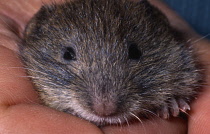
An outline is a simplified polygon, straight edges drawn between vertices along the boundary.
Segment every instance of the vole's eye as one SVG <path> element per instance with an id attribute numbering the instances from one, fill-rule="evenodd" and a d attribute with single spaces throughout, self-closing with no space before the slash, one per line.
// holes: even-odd
<path id="1" fill-rule="evenodd" d="M 140 50 L 138 49 L 137 44 L 133 43 L 129 43 L 129 47 L 128 51 L 130 51 L 128 53 L 129 59 L 135 60 L 139 60 L 142 54 Z"/>
<path id="2" fill-rule="evenodd" d="M 76 60 L 76 55 L 74 50 L 72 49 L 74 48 L 68 47 L 64 49 L 63 58 L 64 60 L 68 61 L 72 60 Z"/>

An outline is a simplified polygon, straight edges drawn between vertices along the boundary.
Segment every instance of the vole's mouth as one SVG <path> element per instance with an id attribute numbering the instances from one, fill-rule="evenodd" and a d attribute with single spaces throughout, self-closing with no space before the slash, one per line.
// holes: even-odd
<path id="1" fill-rule="evenodd" d="M 70 113 L 74 115 L 89 121 L 92 122 L 97 125 L 102 125 L 117 124 L 121 124 L 125 122 L 129 122 L 127 121 L 129 120 L 131 116 L 130 117 L 128 113 L 126 113 L 120 112 L 112 114 L 109 113 L 105 114 L 102 112 L 101 114 L 97 113 L 94 111 L 85 109 L 79 105 L 78 105 L 71 110 L 73 111 L 67 111 L 65 112 Z"/>
<path id="2" fill-rule="evenodd" d="M 92 122 L 97 125 L 101 125 L 112 124 L 121 124 L 128 121 L 129 120 L 127 114 L 118 114 L 110 116 L 100 116 L 93 113 L 91 113 L 87 112 L 87 113 L 80 114 L 79 116 L 91 122 Z"/>

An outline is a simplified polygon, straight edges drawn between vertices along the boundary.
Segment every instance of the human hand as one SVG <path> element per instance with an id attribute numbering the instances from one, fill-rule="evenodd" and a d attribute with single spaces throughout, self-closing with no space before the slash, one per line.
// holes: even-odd
<path id="1" fill-rule="evenodd" d="M 210 100 L 210 86 L 209 88 L 210 82 L 210 41 L 197 34 L 188 24 L 168 7 L 160 2 L 159 0 L 150 0 L 151 2 L 152 3 L 164 12 L 169 19 L 170 22 L 172 26 L 173 26 L 180 31 L 184 33 L 185 33 L 185 38 L 188 39 L 191 44 L 197 52 L 198 55 L 201 63 L 204 67 L 205 79 L 206 84 L 202 90 L 202 91 L 196 100 L 192 103 L 190 113 L 189 111 L 187 129 L 189 134 L 208 134 L 210 131 L 209 125 L 210 123 L 210 108 L 209 104 Z"/>
<path id="2" fill-rule="evenodd" d="M 42 0 L 30 0 L 32 1 L 19 0 L 13 1 L 1 0 L 0 3 L 0 69 L 0 85 L 1 89 L 0 94 L 0 134 L 54 134 L 66 134 L 70 133 L 93 134 L 98 134 L 102 133 L 97 127 L 90 123 L 86 121 L 70 115 L 50 109 L 39 104 L 39 100 L 36 93 L 33 88 L 32 84 L 27 77 L 24 69 L 18 57 L 18 49 L 17 45 L 20 41 L 24 27 L 33 14 L 37 11 L 41 4 Z"/>
<path id="3" fill-rule="evenodd" d="M 50 109 L 50 108 L 39 105 L 39 101 L 31 83 L 27 78 L 24 69 L 23 69 L 20 61 L 17 56 L 18 49 L 17 45 L 22 36 L 21 33 L 28 21 L 39 8 L 42 0 L 32 0 L 28 1 L 22 0 L 11 1 L 1 0 L 0 3 L 0 42 L 2 46 L 0 48 L 0 61 L 1 65 L 0 76 L 0 85 L 1 89 L 0 96 L 0 132 L 5 134 L 10 133 L 20 134 L 29 133 L 31 134 L 36 133 L 54 134 L 71 133 L 99 134 L 103 132 L 91 123 L 70 115 Z M 184 133 L 188 131 L 192 133 L 200 132 L 200 130 L 208 129 L 207 124 L 208 115 L 207 114 L 210 110 L 207 106 L 208 98 L 208 92 L 207 87 L 204 92 L 192 106 L 192 110 L 189 117 L 189 124 L 184 120 L 177 118 L 167 120 L 163 120 L 155 117 L 151 120 L 143 122 L 143 124 L 139 123 L 121 126 L 107 126 L 101 129 L 106 133 L 119 133 L 123 134 L 130 133 L 128 134 L 143 133 Z M 157 1 L 151 1 L 156 5 L 160 6 L 169 17 L 169 18 L 177 28 L 189 34 L 185 37 L 194 40 L 201 38 L 191 30 L 185 22 L 181 20 L 172 12 Z M 201 61 L 208 66 L 208 59 L 210 56 L 207 50 L 210 50 L 208 41 L 202 40 L 193 43 L 201 53 Z M 205 111 L 205 116 L 198 116 Z M 199 123 L 204 124 L 200 127 Z M 207 74 L 209 73 L 207 68 Z M 175 22 L 171 20 L 176 20 Z M 49 0 L 44 2 L 51 1 Z"/>

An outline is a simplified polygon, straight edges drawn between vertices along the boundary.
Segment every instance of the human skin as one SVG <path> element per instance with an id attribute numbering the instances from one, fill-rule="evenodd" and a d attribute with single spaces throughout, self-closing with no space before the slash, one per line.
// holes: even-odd
<path id="1" fill-rule="evenodd" d="M 208 106 L 210 101 L 210 92 L 208 84 L 204 87 L 203 91 L 196 100 L 192 103 L 188 121 L 178 118 L 172 118 L 168 120 L 164 120 L 154 116 L 152 119 L 142 121 L 144 122 L 131 123 L 120 126 L 108 126 L 99 128 L 89 122 L 65 113 L 54 110 L 39 104 L 40 102 L 32 84 L 28 78 L 18 56 L 18 44 L 22 37 L 22 33 L 26 24 L 43 3 L 49 3 L 53 0 L 0 0 L 0 76 L 0 85 L 1 89 L 0 94 L 0 134 L 43 134 L 96 134 L 140 134 L 138 133 L 154 134 L 158 133 L 165 134 L 183 134 L 188 132 L 190 134 L 209 133 L 210 131 L 209 125 L 210 121 L 210 106 Z M 164 4 L 157 0 L 151 0 L 151 3 L 160 8 L 167 16 L 173 26 L 185 33 L 187 39 L 191 40 L 191 45 L 197 49 L 201 63 L 205 65 L 206 82 L 210 83 L 209 75 L 210 65 L 210 42 L 207 40 L 203 39 L 198 35 L 180 18 Z M 59 2 L 63 0 L 54 0 L 53 1 Z"/>

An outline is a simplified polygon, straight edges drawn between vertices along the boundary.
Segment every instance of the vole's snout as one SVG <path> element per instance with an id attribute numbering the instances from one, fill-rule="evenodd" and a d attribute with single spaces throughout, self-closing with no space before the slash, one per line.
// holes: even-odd
<path id="1" fill-rule="evenodd" d="M 93 113 L 97 115 L 102 117 L 113 116 L 117 113 L 117 107 L 115 103 L 110 101 L 99 102 L 99 101 L 97 102 L 95 101 L 92 106 Z"/>
<path id="2" fill-rule="evenodd" d="M 83 87 L 86 87 L 86 90 L 82 93 L 85 93 L 81 96 L 87 96 L 87 99 L 82 101 L 82 105 L 85 107 L 88 112 L 102 118 L 118 116 L 121 112 L 119 103 L 121 103 L 121 90 L 123 83 L 119 80 L 114 80 L 117 78 L 121 77 L 119 73 L 112 73 L 110 69 L 111 68 L 102 68 L 102 66 L 99 66 L 100 69 L 104 69 L 102 71 L 97 68 L 92 68 L 87 71 L 89 74 L 85 75 L 89 77 L 89 78 L 85 78 L 84 79 L 84 83 L 88 83 Z M 93 75 L 94 73 L 93 77 L 89 72 L 90 71 Z M 113 69 L 116 66 L 112 66 Z M 91 78 L 90 80 L 90 76 L 92 76 L 92 80 Z M 123 95 L 126 94 L 125 92 Z M 97 65 L 102 65 L 100 64 L 99 64 Z"/>

